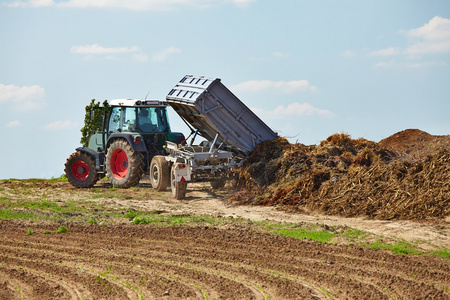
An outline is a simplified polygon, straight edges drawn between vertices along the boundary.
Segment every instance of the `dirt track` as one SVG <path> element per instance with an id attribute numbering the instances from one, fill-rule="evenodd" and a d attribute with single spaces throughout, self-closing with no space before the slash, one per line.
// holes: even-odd
<path id="1" fill-rule="evenodd" d="M 125 222 L 103 225 L 75 223 L 67 223 L 68 232 L 63 234 L 54 233 L 61 224 L 37 224 L 22 220 L 0 220 L 0 299 L 221 299 L 446 299 L 450 299 L 450 260 L 434 256 L 396 255 L 387 250 L 371 249 L 353 244 L 327 244 L 305 240 L 298 240 L 255 231 L 249 224 L 236 222 L 226 227 L 131 225 Z M 216 216 L 279 220 L 325 224 L 329 222 L 359 222 L 393 236 L 402 230 L 394 220 L 385 222 L 283 213 L 272 208 L 266 207 L 231 206 L 204 188 L 198 187 L 188 191 L 188 200 L 177 201 L 170 198 L 168 193 L 154 193 L 145 183 L 139 188 L 109 191 L 108 185 L 85 190 L 75 189 L 64 182 L 37 184 L 27 187 L 21 182 L 3 182 L 0 196 L 14 200 L 26 197 L 30 200 L 46 199 L 60 203 L 70 200 L 87 200 L 118 208 L 137 208 L 150 211 L 157 209 L 163 213 L 208 213 Z M 448 243 L 448 226 L 444 223 L 437 225 L 402 221 L 409 228 L 410 240 L 427 239 L 426 244 L 439 247 Z M 415 225 L 418 230 L 416 236 L 412 233 Z M 26 230 L 33 230 L 35 234 L 27 235 Z M 43 234 L 46 229 L 51 234 Z"/>

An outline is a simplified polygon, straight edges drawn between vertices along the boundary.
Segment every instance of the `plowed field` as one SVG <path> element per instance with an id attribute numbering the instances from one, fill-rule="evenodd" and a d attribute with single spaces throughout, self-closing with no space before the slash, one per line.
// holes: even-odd
<path id="1" fill-rule="evenodd" d="M 384 251 L 340 245 L 327 245 L 305 240 L 298 240 L 250 231 L 245 229 L 218 229 L 206 227 L 174 227 L 122 225 L 112 226 L 89 226 L 71 225 L 67 234 L 36 234 L 25 237 L 23 225 L 2 221 L 0 227 L 2 238 L 0 264 L 0 292 L 2 299 L 127 299 L 178 299 L 182 298 L 199 299 L 327 299 L 390 299 L 448 299 L 450 295 L 448 288 L 450 281 L 449 261 L 433 257 L 413 256 L 400 256 Z M 52 226 L 27 226 L 38 232 L 46 229 L 55 230 Z"/>
<path id="2" fill-rule="evenodd" d="M 389 250 L 373 249 L 348 240 L 326 243 L 280 236 L 260 229 L 244 219 L 260 220 L 265 219 L 294 221 L 298 224 L 315 223 L 327 228 L 336 223 L 354 225 L 359 224 L 370 231 L 369 223 L 378 230 L 378 234 L 385 233 L 393 239 L 398 231 L 388 230 L 402 225 L 396 222 L 370 223 L 375 221 L 290 214 L 265 207 L 231 206 L 201 185 L 188 190 L 187 200 L 179 201 L 171 199 L 168 192 L 156 193 L 144 183 L 141 187 L 124 190 L 114 190 L 105 182 L 91 189 L 74 189 L 66 182 L 30 181 L 4 181 L 0 186 L 2 199 L 10 199 L 10 206 L 3 204 L 0 208 L 18 213 L 33 213 L 39 215 L 38 219 L 17 218 L 0 220 L 0 299 L 450 299 L 450 260 L 433 255 L 399 255 Z M 196 211 L 226 220 L 243 219 L 214 226 L 207 224 L 164 226 L 160 224 L 132 225 L 127 218 L 109 217 L 100 210 L 122 212 L 126 207 L 162 214 L 189 215 Z M 428 224 L 402 221 L 410 241 L 428 239 L 424 244 L 439 249 L 448 242 L 449 227 L 446 222 Z M 72 212 L 60 212 L 64 208 L 70 208 L 73 203 L 78 203 Z M 62 224 L 68 229 L 66 233 L 55 233 Z M 25 203 L 23 208 L 13 208 L 16 203 Z M 86 218 L 95 218 L 97 222 L 88 222 Z"/>

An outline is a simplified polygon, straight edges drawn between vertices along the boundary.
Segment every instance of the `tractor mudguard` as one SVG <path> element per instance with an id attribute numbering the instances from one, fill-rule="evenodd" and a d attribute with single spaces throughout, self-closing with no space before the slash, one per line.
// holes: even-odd
<path id="1" fill-rule="evenodd" d="M 140 135 L 125 133 L 115 133 L 110 135 L 107 142 L 107 147 L 105 148 L 108 148 L 112 141 L 119 138 L 124 139 L 129 143 L 133 150 L 134 151 L 143 152 L 148 153 L 147 148 L 144 141 Z M 135 140 L 135 136 L 141 138 L 137 141 Z"/>
<path id="2" fill-rule="evenodd" d="M 167 137 L 168 141 L 173 142 L 177 144 L 179 144 L 185 141 L 185 137 L 184 137 L 183 133 L 177 132 L 169 132 L 168 134 L 167 132 Z"/>
<path id="3" fill-rule="evenodd" d="M 75 150 L 83 152 L 91 156 L 95 161 L 96 169 L 101 173 L 105 171 L 100 167 L 104 165 L 104 153 L 102 152 L 97 152 L 89 148 L 85 147 L 79 147 Z"/>

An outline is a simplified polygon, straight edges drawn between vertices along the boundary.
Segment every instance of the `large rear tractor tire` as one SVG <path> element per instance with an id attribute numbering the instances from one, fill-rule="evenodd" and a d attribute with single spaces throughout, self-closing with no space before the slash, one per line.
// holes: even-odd
<path id="1" fill-rule="evenodd" d="M 187 186 L 187 182 L 183 181 L 175 181 L 175 168 L 177 164 L 178 163 L 174 163 L 172 166 L 171 171 L 171 188 L 172 194 L 175 199 L 180 200 L 185 199 L 185 197 Z"/>
<path id="2" fill-rule="evenodd" d="M 170 168 L 169 163 L 165 160 L 164 156 L 157 155 L 153 157 L 150 166 L 150 179 L 152 187 L 157 191 L 164 191 L 170 183 Z"/>
<path id="3" fill-rule="evenodd" d="M 108 149 L 106 156 L 106 169 L 107 175 L 114 187 L 123 188 L 127 188 L 138 184 L 144 172 L 144 159 L 142 154 L 133 150 L 127 141 L 119 139 L 112 142 Z"/>
<path id="4" fill-rule="evenodd" d="M 91 187 L 99 180 L 99 176 L 95 167 L 95 162 L 93 158 L 89 155 L 85 153 L 80 151 L 75 151 L 67 160 L 65 164 L 65 173 L 69 181 L 73 186 L 81 188 L 86 188 Z"/>

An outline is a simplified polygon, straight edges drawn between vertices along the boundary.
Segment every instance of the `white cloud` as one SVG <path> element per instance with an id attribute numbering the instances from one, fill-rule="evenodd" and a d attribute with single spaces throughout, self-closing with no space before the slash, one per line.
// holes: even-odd
<path id="1" fill-rule="evenodd" d="M 174 47 L 169 47 L 165 49 L 164 49 L 157 53 L 152 56 L 152 61 L 156 62 L 160 62 L 164 61 L 170 56 L 174 54 L 178 54 L 182 52 L 182 50 Z"/>
<path id="2" fill-rule="evenodd" d="M 331 111 L 320 109 L 315 107 L 308 103 L 300 103 L 296 102 L 292 103 L 285 107 L 283 106 L 279 106 L 273 110 L 274 115 L 281 118 L 285 117 L 294 116 L 307 116 L 316 115 L 326 117 L 330 117 L 334 115 Z"/>
<path id="3" fill-rule="evenodd" d="M 450 40 L 444 40 L 442 41 L 429 41 L 421 43 L 416 44 L 409 47 L 406 52 L 409 54 L 429 54 L 446 53 L 450 53 Z"/>
<path id="4" fill-rule="evenodd" d="M 270 111 L 265 110 L 260 108 L 252 108 L 252 111 L 259 116 L 269 119 L 280 119 L 292 117 L 309 116 L 332 117 L 336 115 L 328 110 L 321 109 L 314 106 L 308 103 L 301 103 L 295 102 L 285 106 L 281 105 Z"/>
<path id="5" fill-rule="evenodd" d="M 407 31 L 406 35 L 412 38 L 416 38 L 421 41 L 410 46 L 406 51 L 409 54 L 425 54 L 446 53 L 450 53 L 450 19 L 444 18 L 437 16 L 432 19 L 426 24 L 418 28 Z"/>
<path id="6" fill-rule="evenodd" d="M 74 46 L 71 48 L 71 52 L 75 54 L 93 55 L 94 54 L 114 54 L 125 53 L 136 52 L 140 50 L 140 48 L 136 46 L 128 47 L 104 47 L 97 44 L 91 44 L 93 45 L 78 46 Z"/>
<path id="7" fill-rule="evenodd" d="M 346 50 L 342 52 L 341 55 L 345 57 L 350 58 L 356 56 L 356 53 L 353 51 L 350 50 Z"/>
<path id="8" fill-rule="evenodd" d="M 450 39 L 450 19 L 444 18 L 437 16 L 432 19 L 426 24 L 421 27 L 407 31 L 407 36 L 413 37 L 422 38 L 426 40 L 446 40 Z"/>
<path id="9" fill-rule="evenodd" d="M 406 54 L 413 58 L 417 58 L 417 55 L 424 54 L 450 53 L 450 19 L 448 19 L 436 16 L 427 23 L 419 28 L 403 31 L 405 35 L 413 39 L 412 43 L 409 47 L 402 49 L 391 47 L 370 52 L 369 55 L 374 56 L 390 56 L 400 54 Z"/>
<path id="10" fill-rule="evenodd" d="M 10 128 L 15 127 L 17 127 L 21 125 L 21 122 L 17 120 L 13 120 L 15 121 L 12 121 L 8 123 L 7 124 L 6 126 Z"/>
<path id="11" fill-rule="evenodd" d="M 374 56 L 391 56 L 396 55 L 400 53 L 399 49 L 397 49 L 393 47 L 388 47 L 390 48 L 387 48 L 375 51 L 370 52 L 369 55 Z"/>
<path id="12" fill-rule="evenodd" d="M 20 87 L 20 86 L 0 84 L 0 103 L 11 102 L 15 102 L 28 101 L 43 97 L 46 91 L 41 87 L 37 85 L 27 86 Z"/>
<path id="13" fill-rule="evenodd" d="M 31 0 L 27 1 L 14 1 L 8 4 L 9 7 L 45 7 L 52 6 L 55 4 L 53 0 Z"/>
<path id="14" fill-rule="evenodd" d="M 272 57 L 279 58 L 286 58 L 290 57 L 290 54 L 289 53 L 279 52 L 275 52 L 271 54 Z"/>
<path id="15" fill-rule="evenodd" d="M 58 130 L 63 130 L 76 128 L 79 126 L 78 123 L 68 120 L 63 121 L 59 120 L 57 121 L 46 124 L 46 125 L 42 127 L 47 130 L 53 130 L 51 131 Z"/>
<path id="16" fill-rule="evenodd" d="M 379 62 L 373 66 L 376 68 L 382 68 L 387 69 L 395 66 L 396 64 L 397 63 L 393 60 L 392 60 L 388 62 Z"/>
<path id="17" fill-rule="evenodd" d="M 5 103 L 12 103 L 17 110 L 32 110 L 43 107 L 46 105 L 44 101 L 36 101 L 45 95 L 45 89 L 39 86 L 40 85 L 24 86 L 8 85 L 0 84 L 0 104 Z"/>
<path id="18" fill-rule="evenodd" d="M 281 81 L 259 80 L 261 81 L 255 80 L 243 82 L 233 87 L 233 90 L 239 91 L 254 92 L 260 92 L 266 90 L 276 90 L 280 91 L 284 93 L 291 93 L 299 91 L 316 91 L 317 89 L 316 87 L 310 84 L 308 80 Z"/>
<path id="19" fill-rule="evenodd" d="M 135 54 L 137 55 L 133 55 L 133 60 L 137 62 L 147 62 L 149 59 L 147 55 L 139 54 Z"/>
<path id="20" fill-rule="evenodd" d="M 251 4 L 252 3 L 256 2 L 256 0 L 230 0 L 226 2 L 231 2 L 231 3 L 241 7 L 245 7 Z"/>
<path id="21" fill-rule="evenodd" d="M 139 11 L 144 10 L 162 11 L 167 10 L 177 10 L 191 7 L 197 9 L 199 8 L 204 9 L 225 4 L 231 4 L 240 7 L 246 7 L 257 0 L 125 0 L 69 0 L 65 1 L 45 0 L 19 0 L 17 1 L 13 1 L 8 4 L 9 7 L 48 7 L 52 6 L 57 7 L 82 8 L 95 8 L 118 9 L 126 9 Z"/>
<path id="22" fill-rule="evenodd" d="M 436 16 L 423 26 L 413 29 L 405 31 L 399 31 L 405 36 L 410 38 L 410 45 L 406 47 L 390 47 L 374 51 L 368 52 L 368 56 L 398 56 L 400 61 L 398 62 L 393 61 L 387 62 L 379 62 L 373 66 L 379 68 L 389 68 L 393 67 L 412 68 L 420 68 L 436 66 L 446 66 L 447 64 L 443 62 L 430 61 L 432 62 L 420 61 L 423 55 L 450 53 L 450 19 L 448 19 Z M 413 63 L 407 62 L 402 62 L 401 59 L 412 60 L 417 60 Z"/>
<path id="23" fill-rule="evenodd" d="M 408 63 L 407 62 L 406 67 L 411 68 L 421 68 L 428 67 L 439 66 L 443 67 L 448 65 L 446 64 L 448 63 L 435 61 L 432 61 L 428 62 L 422 62 Z"/>

